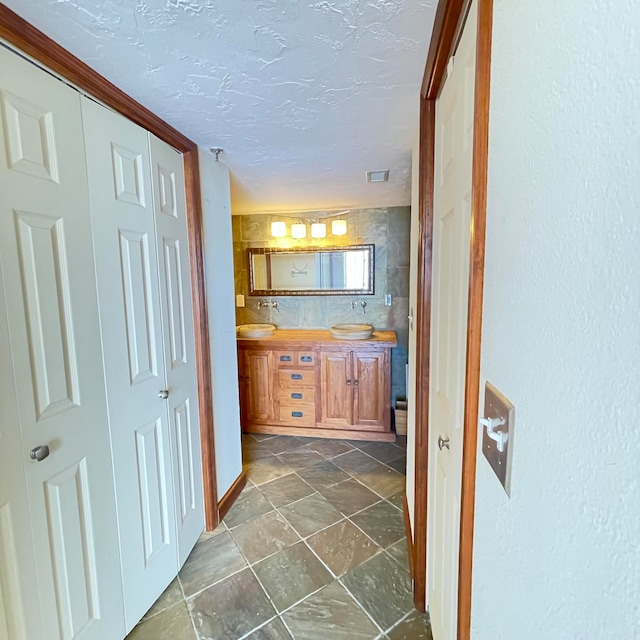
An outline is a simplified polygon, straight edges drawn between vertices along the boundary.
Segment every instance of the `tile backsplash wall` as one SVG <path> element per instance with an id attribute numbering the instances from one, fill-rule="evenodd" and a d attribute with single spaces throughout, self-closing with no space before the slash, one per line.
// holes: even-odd
<path id="1" fill-rule="evenodd" d="M 405 368 L 408 347 L 410 207 L 391 207 L 370 209 L 353 210 L 342 216 L 347 222 L 347 236 L 331 236 L 331 218 L 327 219 L 327 237 L 322 239 L 309 238 L 310 228 L 307 224 L 307 239 L 295 240 L 290 237 L 290 224 L 313 217 L 306 212 L 300 219 L 294 216 L 254 215 L 233 216 L 235 287 L 236 293 L 245 295 L 245 308 L 236 308 L 236 324 L 271 322 L 279 328 L 314 328 L 327 329 L 336 323 L 371 323 L 376 330 L 394 330 L 398 338 L 398 347 L 392 350 L 392 403 L 399 397 L 406 397 Z M 250 248 L 272 247 L 341 246 L 357 244 L 375 244 L 375 296 L 291 296 L 257 297 L 248 295 L 248 266 L 246 250 Z M 271 234 L 271 222 L 278 220 L 287 221 L 287 238 L 273 238 Z M 257 302 L 262 301 L 278 301 L 279 312 L 267 308 L 258 309 Z M 385 294 L 392 294 L 392 306 L 384 306 Z M 359 304 L 356 310 L 350 309 L 353 299 Z M 363 299 L 367 303 L 365 315 L 360 304 Z"/>

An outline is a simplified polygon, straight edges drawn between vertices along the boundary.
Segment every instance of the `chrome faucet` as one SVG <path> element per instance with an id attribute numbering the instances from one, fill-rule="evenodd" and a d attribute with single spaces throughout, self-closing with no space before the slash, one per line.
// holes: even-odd
<path id="1" fill-rule="evenodd" d="M 267 301 L 258 301 L 257 303 L 257 307 L 258 309 L 271 307 L 272 308 L 277 312 L 279 313 L 278 302 L 276 301 L 271 302 Z"/>
<path id="2" fill-rule="evenodd" d="M 366 301 L 363 300 L 361 303 L 363 314 L 363 316 L 366 312 L 366 308 L 367 304 Z"/>

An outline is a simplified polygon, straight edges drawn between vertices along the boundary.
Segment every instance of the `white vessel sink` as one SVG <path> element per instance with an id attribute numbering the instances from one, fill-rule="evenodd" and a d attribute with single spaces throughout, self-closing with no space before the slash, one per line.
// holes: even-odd
<path id="1" fill-rule="evenodd" d="M 237 326 L 237 336 L 243 338 L 261 338 L 270 336 L 275 332 L 276 328 L 273 324 L 257 323 L 255 324 L 248 324 Z"/>
<path id="2" fill-rule="evenodd" d="M 373 330 L 373 326 L 366 324 L 339 324 L 330 328 L 330 334 L 335 338 L 349 340 L 362 340 L 371 337 Z"/>

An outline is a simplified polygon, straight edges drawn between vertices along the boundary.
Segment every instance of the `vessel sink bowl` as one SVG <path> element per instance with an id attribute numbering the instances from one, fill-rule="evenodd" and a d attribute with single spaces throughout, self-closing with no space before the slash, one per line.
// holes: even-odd
<path id="1" fill-rule="evenodd" d="M 258 323 L 254 324 L 248 324 L 237 326 L 237 335 L 242 338 L 262 338 L 271 336 L 275 332 L 276 328 L 273 324 Z"/>
<path id="2" fill-rule="evenodd" d="M 330 333 L 334 338 L 348 340 L 362 340 L 370 338 L 373 332 L 373 326 L 366 324 L 339 324 L 330 328 Z"/>

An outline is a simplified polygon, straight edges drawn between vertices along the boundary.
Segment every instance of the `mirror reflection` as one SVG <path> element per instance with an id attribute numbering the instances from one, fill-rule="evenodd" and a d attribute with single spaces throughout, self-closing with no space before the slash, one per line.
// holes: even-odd
<path id="1" fill-rule="evenodd" d="M 249 264 L 250 295 L 374 295 L 374 245 L 354 245 L 356 246 L 294 249 L 248 249 Z"/>

